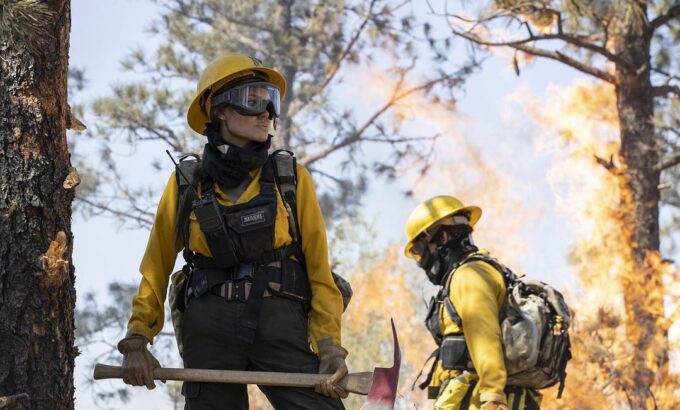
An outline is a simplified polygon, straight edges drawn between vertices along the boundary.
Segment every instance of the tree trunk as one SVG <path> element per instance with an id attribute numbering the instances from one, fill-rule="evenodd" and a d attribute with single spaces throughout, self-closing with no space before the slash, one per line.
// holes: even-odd
<path id="1" fill-rule="evenodd" d="M 14 408 L 39 409 L 73 409 L 73 370 L 75 357 L 73 312 L 75 303 L 74 270 L 71 260 L 72 251 L 71 210 L 73 191 L 63 187 L 70 168 L 70 158 L 65 135 L 69 116 L 67 102 L 67 72 L 70 23 L 70 0 L 53 0 L 25 6 L 23 17 L 34 12 L 40 18 L 14 19 L 0 21 L 0 127 L 0 272 L 0 397 L 26 394 L 31 398 L 18 400 Z M 46 35 L 27 36 L 27 23 L 32 23 Z M 12 28 L 25 36 L 10 35 Z M 3 11 L 15 6 L 10 2 Z M 52 15 L 45 18 L 45 9 Z M 38 49 L 31 53 L 31 45 Z"/>
<path id="2" fill-rule="evenodd" d="M 632 408 L 638 409 L 654 408 L 652 393 L 654 379 L 667 371 L 667 350 L 658 344 L 667 342 L 667 335 L 664 329 L 663 285 L 661 271 L 651 263 L 650 257 L 659 251 L 659 191 L 660 173 L 656 168 L 658 160 L 657 140 L 653 123 L 654 105 L 650 75 L 650 38 L 628 29 L 618 41 L 621 49 L 616 53 L 638 71 L 629 73 L 617 66 L 617 105 L 620 129 L 621 146 L 619 151 L 623 166 L 620 178 L 622 195 L 621 204 L 623 228 L 631 248 L 624 250 L 631 262 L 631 271 L 620 273 L 626 309 L 626 333 L 634 351 L 630 378 L 624 383 L 628 386 L 626 393 Z"/>

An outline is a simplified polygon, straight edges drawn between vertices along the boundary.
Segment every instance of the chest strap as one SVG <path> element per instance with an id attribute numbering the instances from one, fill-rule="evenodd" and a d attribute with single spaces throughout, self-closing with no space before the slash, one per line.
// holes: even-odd
<path id="1" fill-rule="evenodd" d="M 264 251 L 256 261 L 247 261 L 254 265 L 261 265 L 269 264 L 273 262 L 279 262 L 288 259 L 292 256 L 297 256 L 298 252 L 300 252 L 298 243 L 293 243 L 268 251 Z M 197 253 L 194 257 L 193 262 L 195 269 L 203 269 L 207 268 L 212 269 L 221 269 L 227 272 L 233 269 L 235 267 L 227 268 L 221 268 L 222 265 L 214 258 L 205 256 Z"/>

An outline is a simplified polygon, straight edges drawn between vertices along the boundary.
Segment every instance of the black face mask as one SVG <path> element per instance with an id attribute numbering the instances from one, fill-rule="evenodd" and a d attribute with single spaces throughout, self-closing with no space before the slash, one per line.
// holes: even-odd
<path id="1" fill-rule="evenodd" d="M 264 142 L 253 147 L 244 148 L 225 143 L 218 131 L 212 127 L 206 131 L 209 143 L 205 145 L 203 160 L 203 170 L 219 184 L 226 187 L 235 187 L 242 183 L 249 175 L 249 173 L 263 166 L 268 157 L 268 151 L 271 145 L 271 134 L 265 143 Z M 222 152 L 217 148 L 221 146 L 227 147 L 226 152 Z"/>
<path id="2" fill-rule="evenodd" d="M 425 272 L 430 282 L 437 286 L 441 285 L 444 278 L 453 268 L 457 264 L 470 254 L 479 250 L 472 241 L 471 235 L 467 234 L 462 238 L 452 240 L 443 245 L 438 246 L 433 254 L 425 251 L 418 264 Z"/>

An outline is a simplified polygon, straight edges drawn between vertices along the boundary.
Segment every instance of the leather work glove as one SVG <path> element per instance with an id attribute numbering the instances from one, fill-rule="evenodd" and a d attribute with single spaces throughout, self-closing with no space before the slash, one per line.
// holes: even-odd
<path id="1" fill-rule="evenodd" d="M 346 365 L 345 360 L 348 354 L 347 350 L 340 346 L 333 345 L 331 337 L 327 337 L 318 341 L 318 355 L 320 362 L 318 374 L 331 374 L 330 377 L 315 386 L 315 391 L 320 394 L 334 398 L 346 398 L 349 393 L 337 384 L 342 378 L 348 374 L 348 369 Z"/>
<path id="2" fill-rule="evenodd" d="M 508 406 L 504 403 L 491 401 L 486 401 L 488 402 L 485 402 L 481 405 L 480 410 L 509 410 Z"/>
<path id="3" fill-rule="evenodd" d="M 153 376 L 153 369 L 162 367 L 158 361 L 147 348 L 148 340 L 144 336 L 133 334 L 127 336 L 118 343 L 118 349 L 124 356 L 122 368 L 123 370 L 123 381 L 127 384 L 135 386 L 145 386 L 150 390 L 156 388 Z"/>

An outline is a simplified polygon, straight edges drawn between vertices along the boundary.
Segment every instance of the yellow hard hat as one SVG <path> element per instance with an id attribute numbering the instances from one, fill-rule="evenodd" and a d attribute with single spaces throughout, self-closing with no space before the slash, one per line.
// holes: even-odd
<path id="1" fill-rule="evenodd" d="M 286 90 L 286 82 L 283 76 L 274 69 L 263 66 L 261 61 L 248 55 L 235 53 L 224 55 L 211 62 L 202 73 L 197 86 L 197 92 L 188 110 L 187 121 L 190 127 L 199 134 L 203 134 L 210 119 L 204 103 L 212 93 L 231 81 L 250 76 L 264 75 L 267 82 L 271 83 L 279 88 L 282 101 Z"/>
<path id="2" fill-rule="evenodd" d="M 421 234 L 444 218 L 459 213 L 464 212 L 469 214 L 469 224 L 472 228 L 480 218 L 482 211 L 478 206 L 464 206 L 460 200 L 452 196 L 443 195 L 431 198 L 417 206 L 412 212 L 409 217 L 406 226 L 406 233 L 408 238 L 408 242 L 404 251 L 407 258 L 416 258 L 412 251 L 415 239 Z"/>

